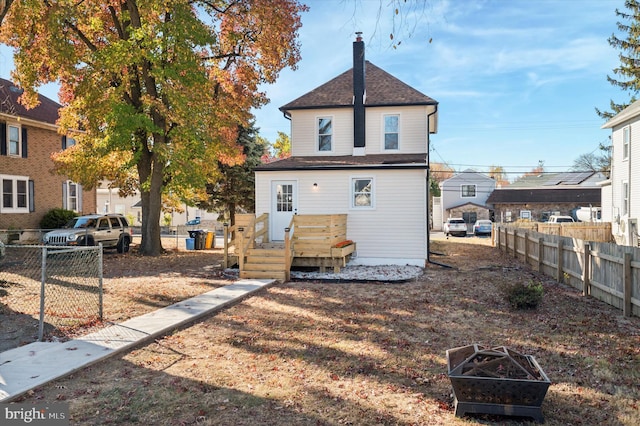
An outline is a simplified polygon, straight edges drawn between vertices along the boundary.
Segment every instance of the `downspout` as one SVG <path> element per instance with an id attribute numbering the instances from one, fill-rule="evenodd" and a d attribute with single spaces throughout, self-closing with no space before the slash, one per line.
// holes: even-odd
<path id="1" fill-rule="evenodd" d="M 426 163 L 427 169 L 426 180 L 426 214 L 427 224 L 426 228 L 427 256 L 427 263 L 433 264 L 447 268 L 454 268 L 451 266 L 431 260 L 430 239 L 430 200 L 429 202 L 430 196 L 430 118 L 436 114 L 438 110 L 438 105 L 436 104 L 433 112 L 427 115 L 427 136 Z"/>

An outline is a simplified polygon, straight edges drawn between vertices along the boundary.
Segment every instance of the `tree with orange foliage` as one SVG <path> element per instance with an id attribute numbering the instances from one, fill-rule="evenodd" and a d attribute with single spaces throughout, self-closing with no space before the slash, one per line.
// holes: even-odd
<path id="1" fill-rule="evenodd" d="M 0 28 L 0 40 L 15 49 L 13 79 L 25 89 L 21 100 L 27 107 L 37 104 L 36 90 L 41 85 L 55 80 L 61 84 L 60 99 L 63 106 L 59 123 L 61 132 L 74 135 L 76 146 L 56 156 L 59 171 L 90 188 L 106 176 L 117 179 L 136 173 L 142 204 L 142 255 L 161 254 L 160 219 L 163 193 L 179 194 L 204 187 L 209 177 L 215 175 L 217 161 L 232 165 L 243 161 L 242 150 L 236 144 L 238 126 L 248 125 L 251 109 L 267 103 L 266 95 L 258 90 L 260 84 L 273 82 L 284 67 L 295 67 L 301 56 L 296 34 L 301 25 L 300 16 L 308 8 L 295 0 L 84 0 L 23 0 L 13 3 Z"/>

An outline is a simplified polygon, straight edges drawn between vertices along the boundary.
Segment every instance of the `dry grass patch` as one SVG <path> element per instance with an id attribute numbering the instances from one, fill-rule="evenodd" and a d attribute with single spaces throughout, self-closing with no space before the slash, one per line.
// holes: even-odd
<path id="1" fill-rule="evenodd" d="M 639 425 L 640 337 L 638 318 L 624 319 L 620 312 L 600 302 L 582 297 L 578 292 L 538 275 L 494 248 L 470 244 L 478 239 L 469 238 L 438 242 L 432 248 L 444 254 L 436 259 L 457 268 L 452 270 L 431 265 L 418 280 L 400 284 L 330 284 L 315 282 L 293 282 L 276 285 L 222 312 L 126 354 L 91 367 L 35 391 L 23 399 L 29 402 L 65 400 L 71 403 L 72 424 L 155 424 L 252 425 L 256 424 L 307 425 L 441 425 L 487 423 L 518 424 L 528 420 L 491 416 L 454 418 L 450 383 L 446 373 L 446 349 L 473 343 L 508 346 L 520 352 L 534 355 L 553 383 L 542 407 L 548 425 L 584 424 Z M 540 281 L 544 287 L 544 298 L 537 310 L 513 311 L 500 288 L 505 282 Z"/>

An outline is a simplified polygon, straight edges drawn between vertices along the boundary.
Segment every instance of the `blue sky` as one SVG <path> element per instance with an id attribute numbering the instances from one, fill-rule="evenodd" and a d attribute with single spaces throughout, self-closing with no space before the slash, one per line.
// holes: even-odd
<path id="1" fill-rule="evenodd" d="M 362 31 L 368 60 L 439 102 L 439 132 L 431 137 L 431 162 L 445 162 L 458 171 L 470 168 L 485 172 L 491 165 L 504 167 L 511 178 L 530 170 L 543 161 L 547 172 L 567 171 L 579 155 L 597 150 L 600 143 L 607 141 L 611 131 L 599 129 L 603 122 L 595 113 L 595 107 L 606 110 L 611 99 L 620 102 L 628 100 L 628 95 L 607 82 L 606 77 L 619 63 L 618 52 L 607 43 L 608 36 L 617 31 L 615 9 L 624 9 L 624 0 L 427 0 L 425 8 L 407 9 L 395 19 L 395 41 L 401 43 L 394 50 L 389 38 L 394 22 L 392 9 L 387 7 L 389 0 L 309 0 L 310 11 L 303 14 L 300 35 L 302 58 L 297 70 L 283 70 L 277 83 L 264 87 L 272 103 L 255 112 L 260 134 L 273 142 L 279 130 L 289 134 L 289 124 L 278 108 L 352 67 L 352 46 L 355 31 Z M 0 51 L 0 77 L 8 78 L 12 65 L 10 51 L 3 47 Z M 40 92 L 57 100 L 56 87 L 48 87 Z"/>

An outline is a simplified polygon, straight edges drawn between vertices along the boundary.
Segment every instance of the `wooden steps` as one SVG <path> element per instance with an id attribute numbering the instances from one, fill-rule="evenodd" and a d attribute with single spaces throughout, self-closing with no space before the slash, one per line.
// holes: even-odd
<path id="1" fill-rule="evenodd" d="M 265 278 L 276 279 L 286 281 L 290 273 L 286 269 L 285 256 L 285 252 L 284 248 L 250 248 L 247 252 L 243 266 L 240 269 L 240 278 L 249 278 L 260 279 Z"/>

